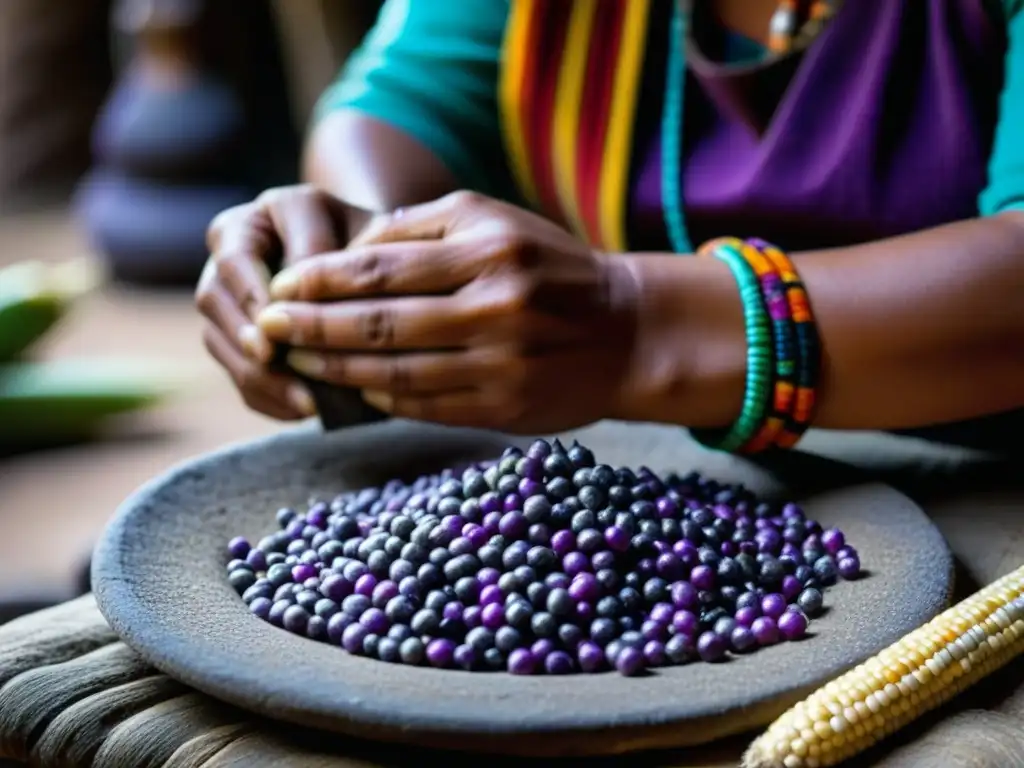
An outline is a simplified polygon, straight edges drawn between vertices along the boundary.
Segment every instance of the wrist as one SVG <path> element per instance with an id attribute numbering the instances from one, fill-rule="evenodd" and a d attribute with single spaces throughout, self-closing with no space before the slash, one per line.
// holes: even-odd
<path id="1" fill-rule="evenodd" d="M 716 260 L 664 254 L 629 254 L 615 257 L 629 273 L 634 293 L 634 352 L 612 417 L 625 420 L 669 423 L 698 428 L 726 426 L 736 419 L 741 410 L 745 389 L 747 346 L 741 298 L 729 269 Z"/>

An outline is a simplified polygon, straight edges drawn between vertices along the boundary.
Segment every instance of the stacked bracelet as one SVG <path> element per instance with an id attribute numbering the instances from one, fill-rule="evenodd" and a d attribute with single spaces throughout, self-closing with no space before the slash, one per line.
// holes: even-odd
<path id="1" fill-rule="evenodd" d="M 771 262 L 780 275 L 792 316 L 797 348 L 796 392 L 791 415 L 784 428 L 775 439 L 775 445 L 781 448 L 789 448 L 796 444 L 812 422 L 816 400 L 816 392 L 820 375 L 821 353 L 820 342 L 816 325 L 805 288 L 791 260 L 782 250 L 764 241 L 754 239 L 747 241 Z"/>
<path id="2" fill-rule="evenodd" d="M 736 238 L 722 238 L 707 242 L 698 251 L 698 255 L 717 257 L 729 266 L 739 286 L 744 309 L 748 348 L 748 366 L 745 398 L 740 416 L 730 429 L 723 431 L 702 430 L 693 432 L 695 437 L 709 447 L 731 452 L 754 453 L 773 447 L 791 447 L 798 441 L 811 422 L 820 363 L 820 350 L 816 328 L 804 288 L 791 261 L 781 250 L 761 240 L 742 241 Z"/>
<path id="3" fill-rule="evenodd" d="M 795 398 L 798 351 L 792 309 L 787 299 L 786 290 L 781 274 L 775 263 L 770 259 L 753 243 L 748 241 L 741 244 L 741 252 L 758 276 L 764 300 L 771 319 L 775 361 L 770 410 L 756 435 L 740 449 L 742 453 L 757 453 L 775 445 L 778 437 L 783 433 L 793 411 Z"/>
<path id="4" fill-rule="evenodd" d="M 770 315 L 762 295 L 761 285 L 754 269 L 742 253 L 743 242 L 729 239 L 710 241 L 699 249 L 698 256 L 718 258 L 728 266 L 739 288 L 744 313 L 746 336 L 748 345 L 746 387 L 741 414 L 734 424 L 726 430 L 693 430 L 694 437 L 708 447 L 727 452 L 736 452 L 757 434 L 765 420 L 771 398 L 774 360 Z"/>

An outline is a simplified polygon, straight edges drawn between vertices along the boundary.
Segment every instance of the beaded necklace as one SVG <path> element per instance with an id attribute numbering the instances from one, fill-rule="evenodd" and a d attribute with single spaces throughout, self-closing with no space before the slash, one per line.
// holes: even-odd
<path id="1" fill-rule="evenodd" d="M 683 102 L 686 74 L 685 42 L 688 32 L 692 0 L 678 0 L 674 4 L 670 31 L 662 122 L 662 158 L 661 179 L 664 221 L 673 250 L 678 253 L 689 252 L 690 244 L 686 232 L 682 195 L 682 148 Z M 840 0 L 813 0 L 803 17 L 800 12 L 801 3 L 796 0 L 781 0 L 770 21 L 768 51 L 773 58 L 804 50 L 815 40 L 839 8 Z"/>
<path id="2" fill-rule="evenodd" d="M 801 13 L 801 5 L 806 6 L 806 2 L 802 3 L 797 0 L 782 0 L 770 20 L 768 48 L 773 55 L 783 55 L 807 47 L 821 32 L 826 24 L 836 13 L 839 3 L 834 0 L 813 0 L 805 9 L 805 13 Z"/>

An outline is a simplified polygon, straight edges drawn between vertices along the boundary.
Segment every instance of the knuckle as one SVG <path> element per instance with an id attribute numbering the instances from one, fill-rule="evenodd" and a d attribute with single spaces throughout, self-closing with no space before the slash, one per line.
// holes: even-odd
<path id="1" fill-rule="evenodd" d="M 275 208 L 292 199 L 298 194 L 302 194 L 307 191 L 305 185 L 276 187 L 263 191 L 256 199 L 256 203 L 257 207 L 270 209 Z"/>
<path id="2" fill-rule="evenodd" d="M 305 184 L 295 188 L 296 199 L 311 203 L 318 206 L 328 206 L 333 198 L 325 191 L 310 184 Z"/>
<path id="3" fill-rule="evenodd" d="M 254 202 L 257 209 L 270 210 L 276 208 L 281 204 L 282 200 L 286 198 L 286 194 L 281 188 L 267 189 L 259 195 Z"/>
<path id="4" fill-rule="evenodd" d="M 240 303 L 244 296 L 238 295 L 242 290 L 241 280 L 236 279 L 240 274 L 239 263 L 243 257 L 237 254 L 227 254 L 215 260 L 211 266 L 210 290 L 215 294 L 217 285 Z"/>
<path id="5" fill-rule="evenodd" d="M 226 278 L 230 278 L 237 268 L 237 263 L 242 257 L 237 251 L 231 250 L 220 250 L 213 253 L 209 267 L 210 276 L 210 280 L 216 282 L 218 281 L 223 282 Z"/>
<path id="6" fill-rule="evenodd" d="M 393 343 L 395 332 L 395 320 L 393 312 L 379 305 L 363 313 L 359 319 L 358 326 L 359 333 L 366 342 L 376 347 L 389 347 Z"/>
<path id="7" fill-rule="evenodd" d="M 214 259 L 219 258 L 218 253 L 222 248 L 224 242 L 228 240 L 242 240 L 250 238 L 258 233 L 260 229 L 259 223 L 261 214 L 261 206 L 257 200 L 232 207 L 223 211 L 214 218 L 207 229 L 207 246 Z"/>
<path id="8" fill-rule="evenodd" d="M 296 268 L 298 276 L 298 298 L 316 297 L 329 288 L 328 276 L 324 265 L 320 259 L 313 259 L 303 263 L 300 267 Z"/>
<path id="9" fill-rule="evenodd" d="M 357 290 L 369 293 L 378 293 L 385 292 L 389 287 L 391 280 L 391 265 L 388 259 L 371 249 L 355 257 L 351 264 L 351 278 L 354 286 Z"/>
<path id="10" fill-rule="evenodd" d="M 325 193 L 312 185 L 308 184 L 299 184 L 272 188 L 264 191 L 256 200 L 256 208 L 266 211 L 278 211 L 298 205 L 315 205 L 324 201 L 327 197 Z"/>
<path id="11" fill-rule="evenodd" d="M 447 203 L 456 208 L 477 208 L 487 199 L 479 193 L 471 190 L 459 190 L 449 193 L 445 198 Z"/>
<path id="12" fill-rule="evenodd" d="M 503 315 L 516 317 L 528 311 L 532 304 L 535 291 L 535 286 L 531 280 L 525 279 L 509 280 L 498 298 L 498 307 Z"/>
<path id="13" fill-rule="evenodd" d="M 345 384 L 352 371 L 350 365 L 347 361 L 347 357 L 341 354 L 323 353 L 323 361 L 324 365 L 322 373 L 322 378 L 326 381 L 333 382 L 339 384 Z"/>
<path id="14" fill-rule="evenodd" d="M 251 365 L 242 365 L 234 372 L 234 378 L 237 386 L 241 391 L 254 394 L 259 391 L 262 378 L 262 371 Z"/>
<path id="15" fill-rule="evenodd" d="M 238 364 L 234 362 L 224 349 L 224 342 L 220 332 L 213 324 L 207 324 L 203 330 L 202 336 L 203 344 L 207 352 L 226 372 L 237 390 L 241 393 L 246 404 L 259 410 L 253 403 L 259 400 L 262 386 L 265 380 L 263 368 L 250 364 Z"/>
<path id="16" fill-rule="evenodd" d="M 507 230 L 496 233 L 488 250 L 488 254 L 491 260 L 504 267 L 518 271 L 526 271 L 535 267 L 539 259 L 539 249 L 533 241 L 514 231 Z"/>
<path id="17" fill-rule="evenodd" d="M 310 307 L 306 317 L 308 322 L 304 324 L 301 320 L 301 316 L 298 317 L 294 327 L 296 335 L 308 337 L 308 343 L 317 346 L 323 346 L 328 344 L 330 334 L 327 319 L 323 310 L 319 307 Z"/>
<path id="18" fill-rule="evenodd" d="M 398 357 L 389 360 L 385 371 L 388 389 L 393 392 L 400 393 L 407 393 L 411 391 L 412 387 L 412 377 L 410 367 L 406 361 Z"/>
<path id="19" fill-rule="evenodd" d="M 240 220 L 244 220 L 253 206 L 251 202 L 226 209 L 215 216 L 211 221 L 206 230 L 206 243 L 208 251 L 215 252 L 218 248 L 225 230 Z"/>
<path id="20" fill-rule="evenodd" d="M 195 294 L 194 300 L 196 308 L 205 316 L 209 316 L 215 312 L 217 300 L 216 293 L 212 285 L 200 285 Z"/>
<path id="21" fill-rule="evenodd" d="M 290 343 L 295 346 L 306 347 L 320 347 L 331 346 L 330 341 L 331 332 L 330 323 L 322 306 L 315 302 L 290 306 L 287 313 L 291 321 L 286 335 Z"/>

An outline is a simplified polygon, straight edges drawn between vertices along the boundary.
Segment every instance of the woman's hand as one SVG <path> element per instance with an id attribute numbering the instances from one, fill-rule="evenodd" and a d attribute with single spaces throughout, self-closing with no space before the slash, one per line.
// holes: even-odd
<path id="1" fill-rule="evenodd" d="M 195 296 L 197 306 L 206 319 L 203 336 L 206 349 L 228 373 L 249 407 L 273 418 L 292 421 L 315 414 L 315 406 L 308 392 L 295 378 L 268 369 L 274 348 L 255 323 L 258 313 L 268 304 L 271 267 L 274 263 L 292 264 L 318 253 L 335 250 L 343 245 L 343 205 L 335 199 L 308 186 L 296 186 L 269 190 L 251 203 L 224 211 L 214 220 L 208 230 L 207 239 L 211 255 L 200 279 Z"/>
<path id="2" fill-rule="evenodd" d="M 371 223 L 349 249 L 302 260 L 279 274 L 270 285 L 273 303 L 259 315 L 259 326 L 270 340 L 295 346 L 289 364 L 310 377 L 362 390 L 369 403 L 396 416 L 449 424 L 539 433 L 575 427 L 617 414 L 629 379 L 638 304 L 633 276 L 623 262 L 593 251 L 559 227 L 524 210 L 463 191 L 431 203 L 405 209 Z"/>

